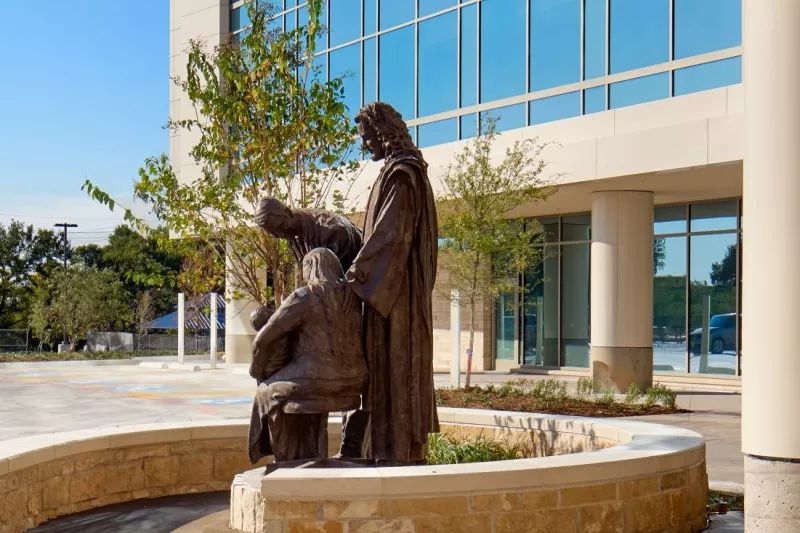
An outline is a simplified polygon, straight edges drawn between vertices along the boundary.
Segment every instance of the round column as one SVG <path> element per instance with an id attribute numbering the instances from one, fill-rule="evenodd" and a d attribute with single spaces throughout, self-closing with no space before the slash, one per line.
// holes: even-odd
<path id="1" fill-rule="evenodd" d="M 225 311 L 225 363 L 248 363 L 252 361 L 252 345 L 256 335 L 250 323 L 250 315 L 258 306 L 251 300 L 244 298 L 235 299 L 235 296 L 242 291 L 237 289 L 237 285 L 233 267 L 230 263 L 232 254 L 228 253 L 226 269 L 226 284 L 225 288 L 227 301 Z"/>
<path id="2" fill-rule="evenodd" d="M 591 376 L 599 385 L 623 392 L 632 384 L 636 383 L 644 390 L 652 386 L 653 358 L 653 193 L 640 191 L 605 191 L 592 194 L 591 293 Z"/>
<path id="3" fill-rule="evenodd" d="M 793 270 L 800 262 L 800 241 L 796 238 L 800 224 L 800 67 L 800 3 L 796 0 L 746 0 L 744 4 L 744 79 L 747 138 L 743 177 L 745 240 L 743 251 L 742 381 L 743 391 L 742 439 L 745 456 L 746 531 L 771 533 L 800 531 L 800 430 L 795 409 L 800 403 L 800 358 L 795 351 L 800 280 Z"/>

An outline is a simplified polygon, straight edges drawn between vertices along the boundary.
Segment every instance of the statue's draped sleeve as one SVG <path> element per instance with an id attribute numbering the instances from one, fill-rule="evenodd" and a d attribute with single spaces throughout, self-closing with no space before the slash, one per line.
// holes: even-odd
<path id="1" fill-rule="evenodd" d="M 250 369 L 250 375 L 257 380 L 267 378 L 288 364 L 290 358 L 286 349 L 286 337 L 303 322 L 308 298 L 304 298 L 306 289 L 302 288 L 291 294 L 271 317 L 267 324 L 259 331 L 253 345 L 253 359 Z"/>
<path id="2" fill-rule="evenodd" d="M 396 172 L 388 178 L 387 189 L 375 221 L 372 232 L 365 241 L 346 276 L 348 284 L 357 295 L 385 318 L 388 316 L 403 286 L 400 282 L 406 273 L 409 251 L 412 243 L 415 222 L 414 189 L 409 174 L 403 170 Z"/>

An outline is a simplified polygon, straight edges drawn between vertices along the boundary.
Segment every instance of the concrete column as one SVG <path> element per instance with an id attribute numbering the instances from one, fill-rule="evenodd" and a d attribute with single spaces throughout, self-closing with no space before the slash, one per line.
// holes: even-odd
<path id="1" fill-rule="evenodd" d="M 592 194 L 591 293 L 591 375 L 600 385 L 624 392 L 635 381 L 643 390 L 652 386 L 653 358 L 653 193 L 639 191 L 605 191 Z"/>
<path id="2" fill-rule="evenodd" d="M 226 277 L 226 292 L 228 299 L 225 310 L 226 321 L 225 330 L 225 363 L 249 363 L 252 359 L 252 346 L 256 333 L 250 324 L 250 315 L 256 308 L 256 303 L 246 299 L 234 299 L 230 296 L 233 294 L 235 285 L 229 273 Z"/>
<path id="3" fill-rule="evenodd" d="M 792 332 L 797 329 L 797 303 L 800 299 L 800 278 L 792 272 L 800 262 L 800 245 L 796 233 L 800 223 L 800 91 L 800 33 L 797 28 L 800 17 L 800 3 L 796 0 L 744 0 L 744 80 L 747 135 L 743 177 L 745 234 L 746 244 L 743 248 L 743 267 L 742 366 L 743 408 L 742 417 L 742 444 L 745 455 L 745 528 L 747 532 L 779 533 L 800 531 L 800 429 L 794 409 L 800 402 L 800 387 L 797 383 L 800 367 Z"/>

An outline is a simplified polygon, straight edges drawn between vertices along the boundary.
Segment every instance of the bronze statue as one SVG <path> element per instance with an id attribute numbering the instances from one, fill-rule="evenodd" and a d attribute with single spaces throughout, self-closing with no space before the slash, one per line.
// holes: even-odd
<path id="1" fill-rule="evenodd" d="M 367 381 L 367 371 L 362 351 L 362 318 L 360 310 L 344 311 L 343 292 L 338 288 L 343 276 L 341 264 L 332 251 L 318 247 L 306 254 L 302 261 L 303 277 L 307 285 L 294 291 L 271 316 L 266 324 L 259 330 L 253 345 L 254 355 L 250 370 L 258 385 L 251 418 L 249 438 L 249 454 L 252 464 L 264 456 L 273 455 L 276 462 L 327 457 L 327 421 L 329 412 L 352 410 L 358 407 Z M 263 313 L 254 313 L 254 317 L 263 317 Z"/>
<path id="2" fill-rule="evenodd" d="M 316 248 L 328 248 L 338 257 L 344 271 L 349 269 L 362 243 L 360 230 L 345 217 L 328 211 L 317 209 L 293 209 L 274 198 L 269 197 L 260 200 L 256 213 L 256 224 L 274 237 L 286 239 L 299 264 L 308 252 Z"/>
<path id="3" fill-rule="evenodd" d="M 364 219 L 363 233 L 364 243 L 345 276 L 343 287 L 345 302 L 344 312 L 349 315 L 359 307 L 358 300 L 364 301 L 364 351 L 369 371 L 369 383 L 362 408 L 369 413 L 368 456 L 377 463 L 397 465 L 426 463 L 428 434 L 439 429 L 434 394 L 432 317 L 432 295 L 437 267 L 438 231 L 435 204 L 427 173 L 427 164 L 413 142 L 401 115 L 387 103 L 375 102 L 363 107 L 356 116 L 360 136 L 373 161 L 386 160 L 372 188 Z M 356 450 L 366 426 L 362 413 L 349 416 L 344 428 L 344 440 L 351 443 L 342 450 Z"/>

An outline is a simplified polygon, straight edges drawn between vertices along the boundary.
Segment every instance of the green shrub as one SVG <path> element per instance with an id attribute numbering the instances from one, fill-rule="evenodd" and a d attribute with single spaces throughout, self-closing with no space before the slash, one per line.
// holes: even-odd
<path id="1" fill-rule="evenodd" d="M 601 406 L 610 407 L 616 403 L 615 391 L 608 389 L 606 389 L 601 396 L 595 399 L 595 403 Z"/>
<path id="2" fill-rule="evenodd" d="M 582 398 L 584 398 L 596 393 L 599 391 L 599 385 L 592 379 L 588 377 L 582 377 L 578 379 L 577 388 L 577 395 Z"/>
<path id="3" fill-rule="evenodd" d="M 659 404 L 665 407 L 673 409 L 676 408 L 676 394 L 669 388 L 662 384 L 656 384 L 647 390 L 645 396 L 644 405 L 648 407 Z"/>
<path id="4" fill-rule="evenodd" d="M 531 389 L 529 394 L 539 400 L 546 403 L 565 400 L 569 395 L 567 390 L 566 383 L 555 379 L 546 379 L 533 382 L 534 384 Z"/>
<path id="5" fill-rule="evenodd" d="M 625 403 L 629 404 L 633 404 L 638 402 L 638 400 L 642 397 L 643 393 L 641 389 L 637 383 L 633 381 L 628 388 L 625 399 Z"/>
<path id="6" fill-rule="evenodd" d="M 430 434 L 428 442 L 428 451 L 427 462 L 432 465 L 455 464 L 496 461 L 516 459 L 524 455 L 523 449 L 519 444 L 496 442 L 485 437 L 477 437 L 467 438 L 448 436 L 441 434 Z"/>

